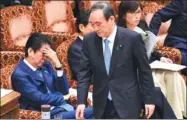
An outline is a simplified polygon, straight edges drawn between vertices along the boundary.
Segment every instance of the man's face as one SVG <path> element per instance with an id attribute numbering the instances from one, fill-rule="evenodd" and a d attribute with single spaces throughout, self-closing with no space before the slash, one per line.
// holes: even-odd
<path id="1" fill-rule="evenodd" d="M 89 22 L 92 26 L 94 30 L 97 34 L 98 36 L 103 37 L 107 37 L 112 33 L 115 20 L 113 16 L 111 16 L 107 21 L 104 16 L 103 10 L 99 10 L 101 9 L 93 11 L 92 11 L 89 18 Z"/>
<path id="2" fill-rule="evenodd" d="M 51 47 L 47 44 L 43 44 L 41 48 L 34 53 L 34 49 L 33 51 L 32 48 L 29 54 L 30 59 L 31 58 L 32 63 L 31 63 L 34 67 L 38 68 L 42 66 L 44 63 L 45 54 L 43 52 L 47 47 Z"/>

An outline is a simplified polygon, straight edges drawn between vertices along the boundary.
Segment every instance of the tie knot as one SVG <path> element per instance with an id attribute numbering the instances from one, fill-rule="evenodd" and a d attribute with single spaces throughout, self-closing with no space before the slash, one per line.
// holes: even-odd
<path id="1" fill-rule="evenodd" d="M 37 71 L 35 72 L 40 72 L 41 70 L 41 68 L 39 68 L 35 70 Z"/>
<path id="2" fill-rule="evenodd" d="M 42 79 L 43 77 L 43 75 L 41 69 L 37 69 L 36 72 Z"/>
<path id="3" fill-rule="evenodd" d="M 41 72 L 38 68 L 36 71 L 37 74 Z"/>
<path id="4" fill-rule="evenodd" d="M 104 40 L 105 44 L 108 44 L 110 41 L 107 39 Z"/>

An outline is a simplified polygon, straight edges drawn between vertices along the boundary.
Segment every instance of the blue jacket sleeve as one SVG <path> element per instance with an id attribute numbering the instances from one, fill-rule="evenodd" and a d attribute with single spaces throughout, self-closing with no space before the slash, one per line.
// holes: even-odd
<path id="1" fill-rule="evenodd" d="M 21 97 L 25 98 L 33 102 L 33 104 L 37 105 L 48 104 L 53 105 L 51 106 L 56 106 L 61 105 L 64 101 L 63 95 L 60 92 L 48 93 L 45 94 L 43 93 L 39 90 L 37 89 L 40 89 L 36 87 L 26 75 L 20 75 L 16 74 L 18 75 L 13 74 L 11 79 L 13 80 L 11 81 L 15 81 L 11 84 L 13 84 L 13 89 L 21 94 Z M 31 102 L 30 104 L 32 104 Z"/>
<path id="2" fill-rule="evenodd" d="M 36 105 L 49 104 L 53 106 L 57 106 L 62 104 L 64 101 L 63 95 L 61 94 L 66 94 L 69 92 L 69 88 L 66 76 L 65 77 L 65 73 L 62 77 L 57 77 L 57 73 L 56 72 L 53 68 L 51 64 L 49 62 L 45 62 L 43 67 L 45 68 L 52 77 L 51 76 L 52 80 L 51 85 L 53 87 L 54 91 L 49 92 L 51 93 L 46 93 L 44 87 L 45 89 L 45 84 L 42 82 L 34 80 L 36 79 L 31 75 L 33 74 L 29 74 L 21 69 L 16 69 L 16 70 L 12 75 L 11 77 L 13 89 L 18 92 L 21 93 L 21 98 L 23 98 L 29 101 L 29 104 Z"/>
<path id="3" fill-rule="evenodd" d="M 69 87 L 67 78 L 65 74 L 65 72 L 63 72 L 63 76 L 61 77 L 57 77 L 57 73 L 53 68 L 51 64 L 51 63 L 48 62 L 46 66 L 46 67 L 49 72 L 53 77 L 53 79 L 55 83 L 55 85 L 56 91 L 60 92 L 64 95 L 68 94 L 69 92 Z"/>

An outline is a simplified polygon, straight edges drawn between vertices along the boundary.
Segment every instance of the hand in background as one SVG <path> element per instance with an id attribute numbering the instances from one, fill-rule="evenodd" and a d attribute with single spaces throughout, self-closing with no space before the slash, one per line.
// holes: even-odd
<path id="1" fill-rule="evenodd" d="M 170 59 L 165 57 L 161 57 L 160 60 L 161 62 L 168 63 L 172 63 L 174 62 Z"/>

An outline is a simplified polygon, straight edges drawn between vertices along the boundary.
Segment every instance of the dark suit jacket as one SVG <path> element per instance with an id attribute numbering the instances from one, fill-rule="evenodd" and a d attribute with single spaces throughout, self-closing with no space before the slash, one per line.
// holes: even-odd
<path id="1" fill-rule="evenodd" d="M 81 52 L 82 50 L 83 40 L 81 40 L 78 36 L 76 40 L 76 41 L 71 44 L 68 51 L 68 62 L 72 71 L 72 79 L 77 80 L 77 77 L 76 77 L 78 69 L 80 66 Z"/>
<path id="2" fill-rule="evenodd" d="M 162 58 L 162 54 L 160 53 L 155 49 L 154 50 L 151 54 L 151 56 L 149 60 L 150 63 L 154 62 L 155 60 L 159 60 L 160 61 L 161 56 Z"/>
<path id="3" fill-rule="evenodd" d="M 68 94 L 69 90 L 68 83 L 65 74 L 61 77 L 57 77 L 57 75 L 55 71 L 53 69 L 51 64 L 47 61 L 45 61 L 44 65 L 41 67 L 44 79 L 45 79 L 45 81 L 34 71 L 23 62 L 23 60 L 21 60 L 15 69 L 11 77 L 12 85 L 13 89 L 21 94 L 21 96 L 19 100 L 20 104 L 20 108 L 25 109 L 34 110 L 38 110 L 39 112 L 41 108 L 41 105 L 45 104 L 49 104 L 52 106 L 57 106 L 63 104 L 64 100 L 62 93 L 63 94 Z M 46 84 L 51 92 L 52 93 L 47 93 L 47 91 Z"/>
<path id="4" fill-rule="evenodd" d="M 168 5 L 157 12 L 154 15 L 150 23 L 150 31 L 157 35 L 159 29 L 161 24 L 161 22 L 165 22 L 171 19 L 172 19 L 172 21 L 170 27 L 168 31 L 168 35 L 166 38 L 164 45 L 171 47 L 180 48 L 187 50 L 187 0 L 172 0 L 172 2 Z"/>
<path id="5" fill-rule="evenodd" d="M 115 39 L 112 55 L 110 68 L 109 75 L 107 75 L 104 62 L 102 43 L 102 38 L 98 36 L 94 32 L 89 34 L 84 37 L 82 55 L 80 64 L 81 64 L 80 70 L 78 72 L 78 104 L 85 104 L 86 102 L 87 94 L 91 78 L 92 73 L 94 78 L 93 85 L 93 98 L 94 118 L 101 118 L 104 111 L 107 100 L 109 90 L 110 90 L 115 107 L 118 113 L 121 118 L 138 118 L 140 114 L 141 104 L 141 99 L 146 104 L 154 104 L 154 100 L 153 96 L 154 92 L 154 87 L 151 68 L 150 68 L 144 44 L 142 40 L 141 35 L 133 31 L 128 30 L 124 28 L 118 27 Z M 137 78 L 137 68 L 140 75 L 140 86 Z M 140 96 L 140 87 L 141 87 L 142 94 Z"/>

